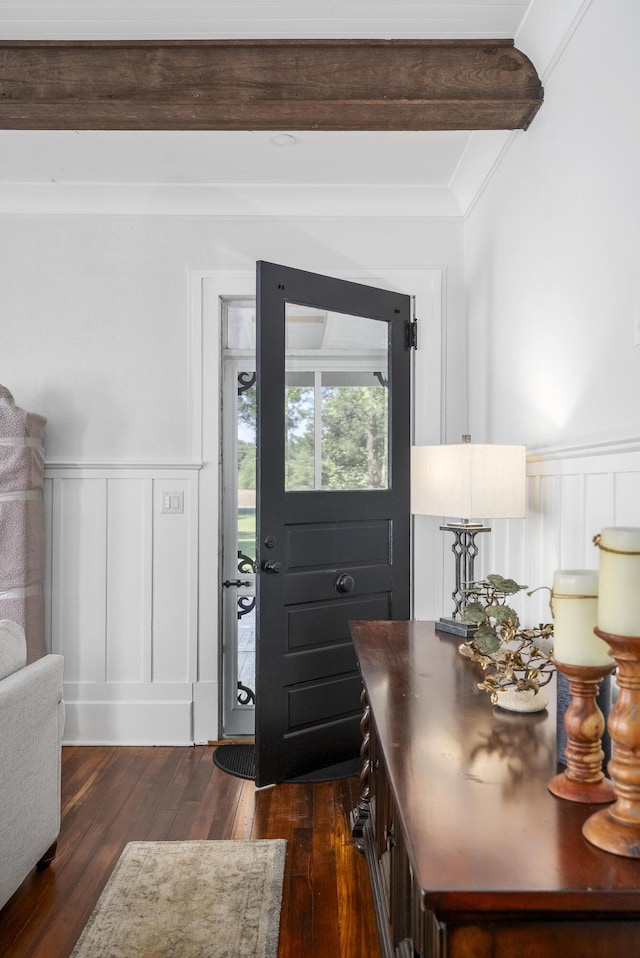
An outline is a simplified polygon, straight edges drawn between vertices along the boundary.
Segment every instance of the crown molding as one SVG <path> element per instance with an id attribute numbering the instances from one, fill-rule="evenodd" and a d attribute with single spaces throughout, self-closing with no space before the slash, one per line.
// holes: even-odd
<path id="1" fill-rule="evenodd" d="M 300 216 L 323 217 L 399 217 L 458 218 L 462 214 L 457 199 L 450 189 L 412 185 L 226 184 L 213 185 L 181 184 L 31 183 L 0 183 L 0 215 L 28 214 L 75 215 L 157 215 L 247 217 L 266 216 L 291 217 Z"/>
<path id="2" fill-rule="evenodd" d="M 471 133 L 466 147 L 448 184 L 463 216 L 468 214 L 497 169 L 515 136 L 520 135 L 515 131 L 479 131 Z"/>

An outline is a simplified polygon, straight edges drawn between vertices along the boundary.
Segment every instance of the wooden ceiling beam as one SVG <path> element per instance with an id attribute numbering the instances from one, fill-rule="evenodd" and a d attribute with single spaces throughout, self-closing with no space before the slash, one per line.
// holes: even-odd
<path id="1" fill-rule="evenodd" d="M 0 41 L 0 129 L 153 130 L 455 130 L 527 128 L 542 103 L 543 88 L 531 61 L 507 40 L 309 40 L 149 41 Z"/>

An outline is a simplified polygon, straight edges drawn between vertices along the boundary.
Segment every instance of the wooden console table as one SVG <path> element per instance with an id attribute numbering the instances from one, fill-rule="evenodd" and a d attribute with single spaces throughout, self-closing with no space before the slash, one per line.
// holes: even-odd
<path id="1" fill-rule="evenodd" d="M 362 800 L 354 815 L 354 832 L 368 859 L 384 958 L 518 958 L 628 958 L 640 948 L 640 861 L 611 855 L 589 844 L 581 834 L 582 823 L 597 807 L 556 799 L 546 788 L 556 770 L 554 681 L 544 691 L 551 689 L 549 710 L 535 715 L 520 715 L 493 708 L 486 692 L 477 689 L 480 667 L 457 654 L 459 638 L 436 632 L 432 622 L 352 622 L 352 633 L 364 687 Z"/>

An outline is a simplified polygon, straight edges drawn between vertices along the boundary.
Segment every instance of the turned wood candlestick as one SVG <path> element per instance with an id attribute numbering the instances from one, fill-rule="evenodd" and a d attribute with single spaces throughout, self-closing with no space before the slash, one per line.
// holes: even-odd
<path id="1" fill-rule="evenodd" d="M 583 825 L 583 835 L 594 845 L 611 853 L 631 858 L 640 858 L 640 636 L 621 636 L 603 632 L 596 628 L 595 632 L 610 645 L 611 654 L 618 666 L 617 682 L 619 686 L 619 696 L 610 713 L 608 725 L 612 743 L 612 757 L 607 767 L 613 783 L 616 800 L 614 804 L 593 814 Z"/>
<path id="2" fill-rule="evenodd" d="M 601 804 L 614 801 L 615 795 L 612 782 L 603 775 L 602 764 L 604 753 L 600 744 L 605 727 L 604 716 L 596 701 L 600 683 L 613 669 L 614 665 L 585 666 L 558 662 L 554 660 L 555 667 L 568 678 L 571 700 L 564 716 L 564 726 L 567 737 L 567 744 L 565 749 L 566 769 L 552 778 L 548 785 L 549 790 L 556 796 L 570 801 Z"/>

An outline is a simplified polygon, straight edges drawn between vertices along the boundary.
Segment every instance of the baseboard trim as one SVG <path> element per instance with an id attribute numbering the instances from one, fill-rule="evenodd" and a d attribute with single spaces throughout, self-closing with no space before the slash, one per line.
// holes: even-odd
<path id="1" fill-rule="evenodd" d="M 157 688 L 158 700 L 139 701 L 95 700 L 74 700 L 65 689 L 65 726 L 63 740 L 63 745 L 174 746 L 188 746 L 193 745 L 191 685 L 185 684 L 183 694 L 171 700 L 168 695 L 161 699 L 162 692 L 161 687 Z M 120 685 L 119 694 L 126 690 Z"/>

